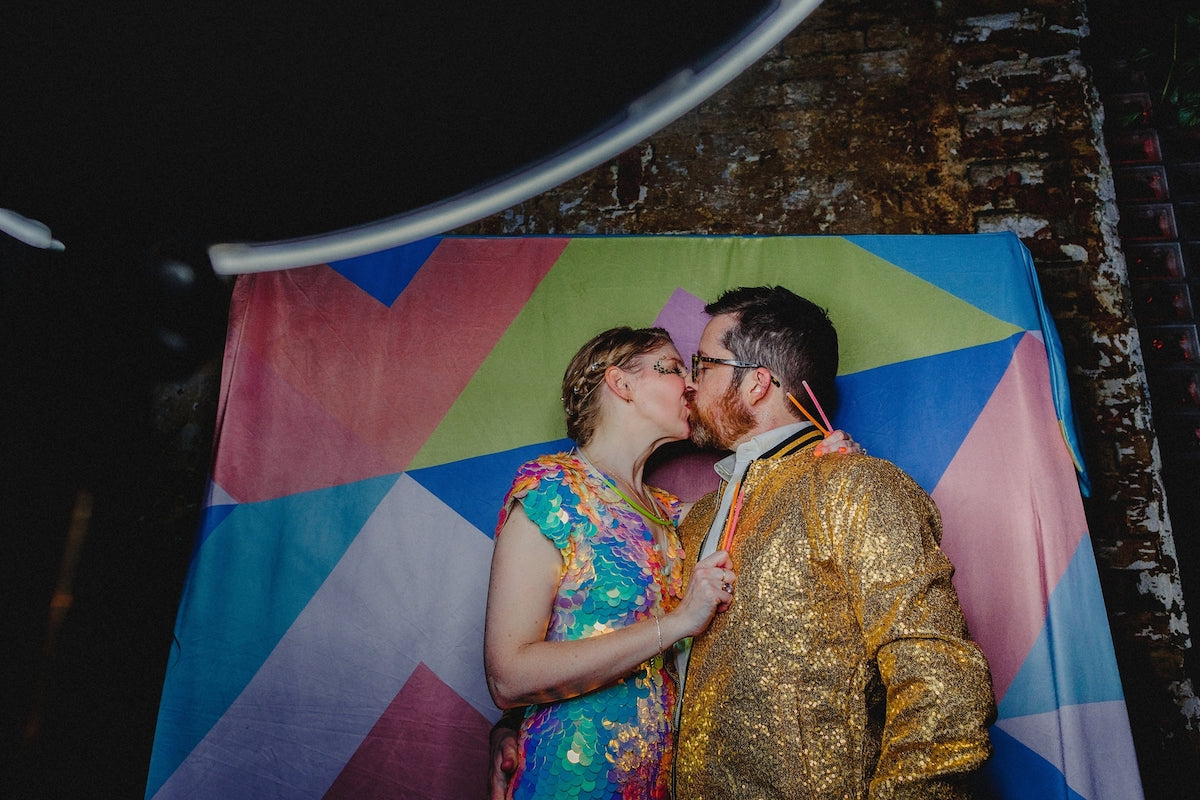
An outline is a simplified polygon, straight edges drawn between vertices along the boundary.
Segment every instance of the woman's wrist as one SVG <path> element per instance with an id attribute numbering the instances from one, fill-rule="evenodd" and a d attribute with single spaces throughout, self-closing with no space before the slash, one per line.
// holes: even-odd
<path id="1" fill-rule="evenodd" d="M 674 644 L 688 635 L 686 631 L 682 630 L 682 624 L 679 619 L 678 614 L 678 610 L 663 614 L 659 619 L 663 651 L 672 648 Z"/>

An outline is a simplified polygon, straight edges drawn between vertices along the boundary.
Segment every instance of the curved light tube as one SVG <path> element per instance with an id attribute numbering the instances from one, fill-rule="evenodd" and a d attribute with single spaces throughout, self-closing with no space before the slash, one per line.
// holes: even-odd
<path id="1" fill-rule="evenodd" d="M 556 155 L 493 183 L 380 221 L 313 236 L 262 243 L 220 243 L 209 246 L 208 255 L 216 274 L 229 275 L 280 270 L 336 261 L 384 250 L 432 236 L 489 216 L 576 177 L 657 132 L 712 95 L 778 43 L 820 4 L 821 0 L 783 0 L 724 54 L 699 72 L 685 69 L 628 105 L 621 121 Z"/>

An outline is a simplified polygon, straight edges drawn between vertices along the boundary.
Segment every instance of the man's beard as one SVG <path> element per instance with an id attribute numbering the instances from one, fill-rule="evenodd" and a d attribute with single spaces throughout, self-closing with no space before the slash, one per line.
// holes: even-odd
<path id="1" fill-rule="evenodd" d="M 715 402 L 712 414 L 693 404 L 689 410 L 689 416 L 691 428 L 690 439 L 697 447 L 727 450 L 753 428 L 755 420 L 738 396 L 737 388 L 731 384 L 723 396 Z"/>

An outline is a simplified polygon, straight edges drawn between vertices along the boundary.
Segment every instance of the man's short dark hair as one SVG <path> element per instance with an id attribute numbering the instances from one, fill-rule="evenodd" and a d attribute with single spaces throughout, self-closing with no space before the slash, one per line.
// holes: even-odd
<path id="1" fill-rule="evenodd" d="M 826 310 L 782 286 L 738 287 L 726 292 L 704 308 L 710 316 L 733 315 L 737 321 L 725 334 L 722 343 L 737 359 L 762 364 L 782 383 L 782 387 L 820 419 L 801 383 L 806 380 L 828 414 L 832 415 L 837 404 L 835 382 L 838 366 L 838 342 L 836 332 Z M 735 385 L 740 383 L 745 370 L 735 369 Z"/>

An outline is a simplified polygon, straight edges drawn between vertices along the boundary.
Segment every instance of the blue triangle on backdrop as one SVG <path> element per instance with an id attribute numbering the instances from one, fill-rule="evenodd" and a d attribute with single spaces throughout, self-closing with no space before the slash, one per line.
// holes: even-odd
<path id="1" fill-rule="evenodd" d="M 996 726 L 992 726 L 989 731 L 995 754 L 982 768 L 982 778 L 990 790 L 984 796 L 1007 800 L 1026 800 L 1031 797 L 1040 800 L 1087 800 L 1083 796 L 1070 788 L 1063 773 L 1056 767 L 1034 751 Z"/>
<path id="2" fill-rule="evenodd" d="M 1090 537 L 1085 532 L 1068 566 L 1049 598 L 1046 624 L 1005 694 L 998 709 L 1000 718 L 1005 719 L 1047 712 L 1064 706 L 1124 699 Z"/>
<path id="3" fill-rule="evenodd" d="M 178 708 L 188 709 L 186 726 L 180 718 L 160 727 L 149 779 L 151 786 L 161 785 L 239 695 L 340 560 L 347 548 L 400 476 L 394 474 L 260 502 L 231 505 L 218 529 L 214 526 L 193 559 L 181 606 L 159 713 Z"/>
<path id="4" fill-rule="evenodd" d="M 195 548 L 199 548 L 212 532 L 239 506 L 235 503 L 231 504 L 211 505 L 204 509 L 203 516 L 196 537 Z"/>
<path id="5" fill-rule="evenodd" d="M 510 450 L 411 471 L 410 476 L 489 537 L 493 537 L 501 504 L 514 479 L 517 470 L 522 464 L 539 456 L 569 450 L 575 445 L 570 438 L 528 445 Z"/>
<path id="6" fill-rule="evenodd" d="M 401 246 L 340 261 L 330 262 L 329 266 L 389 308 L 404 290 L 441 241 L 441 237 L 431 237 Z"/>
<path id="7" fill-rule="evenodd" d="M 902 468 L 928 492 L 932 492 L 1008 368 L 1017 345 L 1026 332 L 1020 332 L 1009 338 L 997 342 L 887 365 L 837 378 L 837 385 L 843 402 L 833 420 L 836 427 L 846 430 L 873 455 L 888 459 Z M 938 389 L 939 403 L 938 419 L 912 419 L 902 415 L 907 396 L 921 396 L 934 388 Z M 948 385 L 947 376 L 971 376 Z"/>

